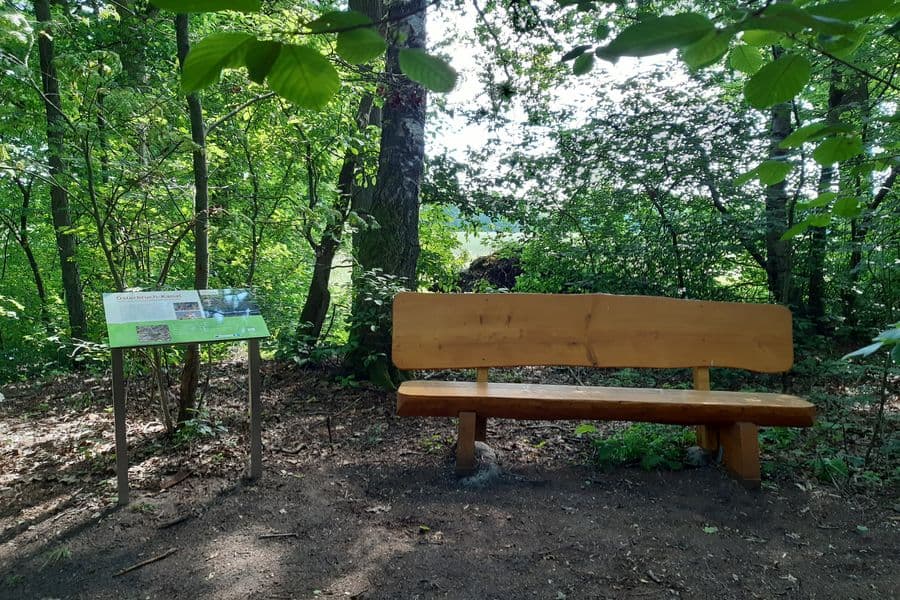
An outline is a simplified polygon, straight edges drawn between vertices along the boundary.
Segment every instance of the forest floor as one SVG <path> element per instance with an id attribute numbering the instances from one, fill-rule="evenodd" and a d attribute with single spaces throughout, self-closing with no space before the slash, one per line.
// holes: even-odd
<path id="1" fill-rule="evenodd" d="M 107 378 L 62 377 L 37 384 L 5 386 L 0 404 L 0 598 L 170 599 L 407 598 L 899 598 L 900 592 L 900 506 L 895 489 L 877 488 L 865 494 L 849 494 L 793 473 L 768 478 L 760 491 L 746 491 L 716 466 L 650 473 L 629 467 L 604 471 L 588 465 L 589 442 L 575 435 L 573 423 L 491 421 L 488 442 L 501 452 L 502 475 L 482 487 L 468 485 L 452 475 L 453 424 L 450 419 L 397 418 L 392 393 L 339 384 L 324 371 L 264 362 L 264 477 L 253 485 L 240 480 L 247 449 L 245 373 L 238 363 L 217 367 L 205 391 L 215 423 L 225 428 L 213 437 L 166 438 L 147 397 L 147 378 L 132 381 L 128 422 L 131 462 L 132 503 L 124 509 L 115 506 L 113 429 Z M 121 575 L 122 569 L 165 555 L 160 559 Z M 624 424 L 601 424 L 611 430 Z"/>

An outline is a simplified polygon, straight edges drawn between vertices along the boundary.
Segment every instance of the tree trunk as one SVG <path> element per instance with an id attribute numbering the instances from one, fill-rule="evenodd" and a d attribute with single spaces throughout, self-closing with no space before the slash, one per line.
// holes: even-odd
<path id="1" fill-rule="evenodd" d="M 387 39 L 401 41 L 389 45 L 386 58 L 386 77 L 378 174 L 369 214 L 379 227 L 368 229 L 359 236 L 358 259 L 360 271 L 364 273 L 379 269 L 386 275 L 395 277 L 400 284 L 411 289 L 416 288 L 416 267 L 420 248 L 418 235 L 419 195 L 424 163 L 425 138 L 424 133 L 427 96 L 424 88 L 403 75 L 399 67 L 399 52 L 401 48 L 424 48 L 426 40 L 425 0 L 411 0 L 390 5 L 387 15 L 392 24 Z M 357 298 L 354 303 L 354 322 L 351 329 L 351 352 L 348 357 L 355 370 L 368 361 L 370 376 L 379 373 L 372 379 L 381 380 L 391 370 L 390 361 L 391 331 L 386 327 L 373 328 L 359 320 L 361 299 Z"/>
<path id="2" fill-rule="evenodd" d="M 32 273 L 33 279 L 40 304 L 40 318 L 45 327 L 49 330 L 50 324 L 45 284 L 36 258 L 30 243 L 28 229 L 28 215 L 30 211 L 30 203 L 32 191 L 32 180 L 25 183 L 15 178 L 16 184 L 22 196 L 21 212 L 19 216 L 18 224 L 12 219 L 0 214 L 0 220 L 7 228 L 22 250 L 25 255 Z"/>
<path id="3" fill-rule="evenodd" d="M 776 303 L 787 304 L 790 297 L 791 275 L 790 248 L 789 241 L 780 239 L 788 228 L 788 197 L 786 180 L 766 186 L 765 196 L 766 246 L 766 268 L 769 292 Z M 791 103 L 783 103 L 773 107 L 770 111 L 769 152 L 768 159 L 784 161 L 788 159 L 789 150 L 780 148 L 779 144 L 791 133 Z M 777 46 L 774 50 L 775 59 L 783 52 Z"/>
<path id="4" fill-rule="evenodd" d="M 55 65 L 53 36 L 48 30 L 51 17 L 49 0 L 35 0 L 35 15 L 43 31 L 37 36 L 39 52 L 44 106 L 46 114 L 49 174 L 52 181 L 50 185 L 51 209 L 61 267 L 63 289 L 67 308 L 71 336 L 76 339 L 87 339 L 87 325 L 79 267 L 76 261 L 76 238 L 72 231 L 72 222 L 67 190 L 62 184 L 65 177 L 65 168 L 63 163 L 65 118 L 62 110 L 58 79 Z"/>
<path id="5" fill-rule="evenodd" d="M 825 261 L 827 253 L 827 227 L 811 227 L 811 237 L 810 241 L 807 315 L 813 322 L 820 333 L 827 333 L 824 329 L 825 307 Z M 843 105 L 845 94 L 840 85 L 840 73 L 837 68 L 832 68 L 829 86 L 828 107 L 826 115 L 826 121 L 831 124 L 836 123 Z M 830 192 L 834 178 L 835 170 L 832 165 L 826 165 L 821 168 L 818 190 L 820 195 Z"/>
<path id="6" fill-rule="evenodd" d="M 688 293 L 680 246 L 679 234 L 677 229 L 668 217 L 665 211 L 659 196 L 659 190 L 647 187 L 646 192 L 651 202 L 656 209 L 660 217 L 663 227 L 669 232 L 675 266 L 675 272 L 678 298 L 688 298 Z M 667 191 L 664 196 L 669 196 Z"/>
<path id="7" fill-rule="evenodd" d="M 197 93 L 187 94 L 187 103 L 194 149 L 192 153 L 194 185 L 195 189 L 194 208 L 194 230 L 195 246 L 194 285 L 197 290 L 208 288 L 209 261 L 208 250 L 208 171 L 206 157 L 206 144 L 201 101 Z M 200 365 L 200 353 L 198 344 L 189 344 L 186 352 L 184 368 L 181 374 L 178 419 L 179 423 L 192 418 L 196 408 L 196 396 Z M 175 19 L 178 59 L 182 68 L 190 47 L 189 34 L 189 23 L 187 14 L 178 14 Z"/>
<path id="8" fill-rule="evenodd" d="M 345 217 L 325 228 L 319 243 L 313 248 L 316 258 L 308 293 L 301 313 L 298 334 L 300 341 L 308 346 L 314 346 L 320 336 L 330 305 L 330 294 L 329 287 L 333 261 L 341 242 L 346 216 L 352 208 L 358 162 L 358 156 L 348 149 L 345 154 L 337 185 L 337 199 L 335 208 Z M 361 132 L 368 126 L 373 108 L 373 97 L 365 93 L 361 100 L 357 115 L 357 127 Z"/>
<path id="9" fill-rule="evenodd" d="M 855 172 L 855 182 L 846 182 L 847 187 L 855 187 L 856 194 L 865 207 L 860 217 L 851 221 L 850 254 L 846 270 L 846 278 L 842 282 L 841 298 L 842 302 L 842 313 L 845 325 L 852 328 L 858 324 L 857 307 L 858 296 L 856 289 L 863 266 L 863 251 L 866 239 L 872 224 L 874 213 L 886 198 L 896 181 L 898 172 L 897 166 L 893 166 L 883 185 L 877 191 L 873 191 L 871 173 Z M 871 104 L 867 78 L 859 76 L 855 78 L 855 83 L 847 93 L 846 104 L 858 106 L 860 111 L 860 121 L 865 124 L 862 130 L 863 146 L 868 150 L 870 143 L 868 132 L 868 123 L 871 117 Z M 858 163 L 859 159 L 850 159 Z M 871 197 L 869 201 L 863 199 Z"/>

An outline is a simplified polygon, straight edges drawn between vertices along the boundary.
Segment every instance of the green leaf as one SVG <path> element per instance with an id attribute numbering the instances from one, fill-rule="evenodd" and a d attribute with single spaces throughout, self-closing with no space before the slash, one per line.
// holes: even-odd
<path id="1" fill-rule="evenodd" d="M 811 227 L 826 227 L 830 224 L 831 220 L 831 215 L 827 213 L 825 214 L 819 214 L 811 216 L 806 220 Z"/>
<path id="2" fill-rule="evenodd" d="M 811 67 L 809 61 L 804 57 L 797 54 L 785 53 L 776 60 L 766 65 L 750 78 L 745 85 L 744 92 L 745 98 L 752 107 L 762 109 L 790 100 L 802 90 L 810 79 Z"/>
<path id="3" fill-rule="evenodd" d="M 869 27 L 863 26 L 848 34 L 836 36 L 822 36 L 820 43 L 822 49 L 834 55 L 839 58 L 846 59 L 850 58 L 859 49 L 869 32 Z"/>
<path id="4" fill-rule="evenodd" d="M 757 72 L 764 62 L 764 58 L 758 48 L 745 44 L 741 44 L 734 47 L 729 54 L 729 63 L 731 67 L 740 72 L 752 75 Z"/>
<path id="5" fill-rule="evenodd" d="M 796 210 L 805 210 L 813 208 L 817 208 L 825 206 L 831 203 L 835 199 L 836 195 L 834 192 L 824 192 L 815 199 L 808 202 L 798 202 L 796 206 Z"/>
<path id="6" fill-rule="evenodd" d="M 840 0 L 807 7 L 808 12 L 815 15 L 846 21 L 852 21 L 862 19 L 880 13 L 885 13 L 894 4 L 894 0 Z"/>
<path id="7" fill-rule="evenodd" d="M 325 33 L 342 31 L 352 28 L 367 26 L 372 24 L 372 20 L 364 14 L 359 11 L 332 11 L 324 13 L 316 19 L 306 24 L 306 26 L 312 33 Z"/>
<path id="8" fill-rule="evenodd" d="M 579 45 L 568 52 L 561 57 L 560 62 L 564 62 L 578 58 L 580 56 L 592 47 L 589 45 Z"/>
<path id="9" fill-rule="evenodd" d="M 606 47 L 604 54 L 609 57 L 628 56 L 646 56 L 666 52 L 672 49 L 684 47 L 698 41 L 715 30 L 713 23 L 704 15 L 688 12 L 675 15 L 647 18 L 626 28 Z"/>
<path id="10" fill-rule="evenodd" d="M 796 237 L 800 235 L 809 229 L 810 225 L 808 222 L 804 221 L 794 225 L 786 231 L 779 239 L 783 241 L 791 239 Z"/>
<path id="11" fill-rule="evenodd" d="M 712 526 L 704 526 L 703 529 L 704 533 L 709 534 L 715 534 L 720 530 L 716 527 Z"/>
<path id="12" fill-rule="evenodd" d="M 765 185 L 771 185 L 779 183 L 783 181 L 794 167 L 789 162 L 778 160 L 766 160 L 758 166 L 756 170 L 759 181 Z"/>
<path id="13" fill-rule="evenodd" d="M 211 12 L 229 10 L 244 12 L 258 12 L 261 8 L 261 4 L 260 0 L 151 0 L 151 4 L 163 10 L 169 10 L 178 13 Z"/>
<path id="14" fill-rule="evenodd" d="M 862 209 L 857 198 L 852 196 L 840 198 L 834 205 L 832 209 L 833 214 L 841 218 L 850 219 L 856 218 L 861 213 Z"/>
<path id="15" fill-rule="evenodd" d="M 806 125 L 795 130 L 779 143 L 778 147 L 784 149 L 801 146 L 805 142 L 811 137 L 828 127 L 828 124 L 824 122 L 817 122 Z"/>
<path id="16" fill-rule="evenodd" d="M 401 49 L 399 53 L 399 65 L 402 72 L 410 79 L 419 83 L 431 91 L 442 93 L 449 92 L 455 87 L 458 76 L 456 71 L 443 60 L 431 55 L 420 49 Z"/>
<path id="17" fill-rule="evenodd" d="M 767 9 L 764 13 L 765 16 L 770 16 L 781 19 L 786 19 L 795 23 L 802 28 L 809 28 L 827 34 L 844 34 L 852 32 L 854 29 L 853 25 L 841 20 L 827 16 L 811 14 L 805 10 L 790 4 L 774 4 Z M 759 27 L 761 30 L 765 27 Z"/>
<path id="18" fill-rule="evenodd" d="M 767 160 L 734 179 L 735 185 L 742 185 L 755 178 L 759 179 L 760 183 L 767 185 L 771 185 L 783 181 L 787 175 L 793 168 L 790 162 L 778 160 Z"/>
<path id="19" fill-rule="evenodd" d="M 713 31 L 684 49 L 681 55 L 682 59 L 687 65 L 693 69 L 699 69 L 708 66 L 717 62 L 728 50 L 729 43 L 732 36 L 731 34 L 718 31 Z"/>
<path id="20" fill-rule="evenodd" d="M 326 105 L 340 87 L 339 75 L 329 61 L 316 50 L 307 46 L 284 45 L 268 76 L 268 81 L 270 88 L 281 96 L 302 107 L 319 110 Z"/>
<path id="21" fill-rule="evenodd" d="M 595 40 L 600 41 L 604 40 L 608 36 L 610 32 L 610 28 L 608 24 L 601 22 L 596 25 L 592 31 L 592 35 Z"/>
<path id="22" fill-rule="evenodd" d="M 758 171 L 758 166 L 749 171 L 745 172 L 734 179 L 734 185 L 740 186 L 745 184 L 757 177 Z"/>
<path id="23" fill-rule="evenodd" d="M 223 69 L 236 68 L 244 65 L 245 55 L 250 43 L 256 39 L 248 34 L 233 32 L 222 32 L 210 35 L 193 46 L 186 57 L 182 74 L 182 90 L 189 93 L 206 87 L 216 82 L 219 78 Z"/>
<path id="24" fill-rule="evenodd" d="M 594 65 L 594 53 L 588 53 L 578 56 L 574 61 L 572 70 L 575 75 L 583 75 L 591 71 Z"/>
<path id="25" fill-rule="evenodd" d="M 247 45 L 245 57 L 245 64 L 247 68 L 250 79 L 258 84 L 263 82 L 277 59 L 282 47 L 279 42 L 254 40 Z"/>
<path id="26" fill-rule="evenodd" d="M 813 157 L 816 162 L 823 165 L 830 165 L 837 162 L 842 162 L 856 156 L 860 155 L 864 152 L 863 143 L 861 137 L 857 135 L 849 136 L 843 135 L 829 138 L 820 143 L 813 152 Z"/>
<path id="27" fill-rule="evenodd" d="M 737 25 L 738 28 L 748 30 L 773 32 L 784 33 L 797 33 L 803 30 L 804 26 L 795 20 L 782 16 L 762 14 L 762 15 L 748 17 Z"/>
<path id="28" fill-rule="evenodd" d="M 385 41 L 378 32 L 370 28 L 361 28 L 342 32 L 337 35 L 336 52 L 347 61 L 355 64 L 367 62 L 384 54 L 387 47 Z"/>
<path id="29" fill-rule="evenodd" d="M 760 30 L 745 30 L 741 37 L 744 42 L 749 45 L 759 47 L 769 46 L 777 44 L 781 40 L 782 36 L 779 32 Z"/>
<path id="30" fill-rule="evenodd" d="M 866 357 L 872 354 L 878 350 L 884 345 L 883 342 L 877 342 L 854 351 L 843 356 L 842 360 L 855 357 Z"/>
<path id="31" fill-rule="evenodd" d="M 585 434 L 589 434 L 596 433 L 597 429 L 593 424 L 587 423 L 581 423 L 576 427 L 574 432 L 576 436 L 580 436 Z"/>

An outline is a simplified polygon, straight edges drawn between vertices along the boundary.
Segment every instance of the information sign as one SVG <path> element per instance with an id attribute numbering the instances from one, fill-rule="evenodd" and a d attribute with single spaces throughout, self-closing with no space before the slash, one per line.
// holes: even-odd
<path id="1" fill-rule="evenodd" d="M 210 342 L 264 338 L 269 336 L 269 332 L 249 289 L 219 289 L 218 290 L 104 293 L 103 298 L 110 348 L 128 348 L 146 346 Z"/>

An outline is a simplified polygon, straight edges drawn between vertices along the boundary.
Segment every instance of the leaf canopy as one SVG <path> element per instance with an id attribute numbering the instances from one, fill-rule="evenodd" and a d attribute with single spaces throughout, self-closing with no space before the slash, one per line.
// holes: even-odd
<path id="1" fill-rule="evenodd" d="M 230 10 L 242 12 L 258 12 L 261 8 L 261 0 L 151 0 L 151 4 L 161 9 L 181 13 L 212 12 Z"/>

